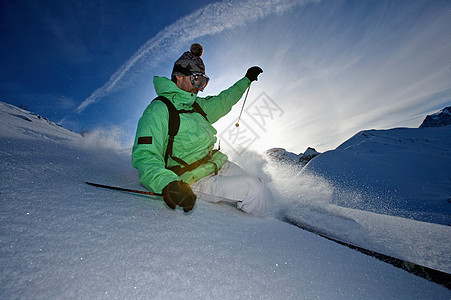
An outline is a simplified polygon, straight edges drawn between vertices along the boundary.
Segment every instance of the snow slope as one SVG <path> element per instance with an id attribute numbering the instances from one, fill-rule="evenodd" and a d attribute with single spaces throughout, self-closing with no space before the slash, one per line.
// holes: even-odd
<path id="1" fill-rule="evenodd" d="M 451 205 L 449 201 L 451 194 L 451 126 L 429 128 L 398 128 L 387 130 L 372 130 L 362 131 L 341 145 L 335 150 L 324 153 L 315 159 L 303 171 L 320 175 L 332 182 L 338 190 L 333 198 L 333 203 L 342 206 L 362 209 L 387 214 L 412 218 L 417 220 L 447 225 L 451 225 Z M 358 193 L 359 197 L 354 196 Z"/>
<path id="2" fill-rule="evenodd" d="M 130 154 L 118 150 L 111 141 L 95 133 L 84 138 L 34 115 L 0 102 L 0 168 L 1 172 L 0 191 L 0 298 L 42 299 L 67 298 L 96 299 L 100 298 L 125 299 L 232 299 L 255 298 L 278 299 L 321 298 L 383 298 L 450 299 L 450 290 L 370 257 L 273 218 L 252 217 L 228 205 L 199 202 L 191 214 L 167 209 L 160 199 L 95 188 L 84 184 L 84 180 L 139 189 L 137 173 L 130 165 Z M 314 184 L 309 191 L 321 198 L 321 193 L 316 193 Z"/>

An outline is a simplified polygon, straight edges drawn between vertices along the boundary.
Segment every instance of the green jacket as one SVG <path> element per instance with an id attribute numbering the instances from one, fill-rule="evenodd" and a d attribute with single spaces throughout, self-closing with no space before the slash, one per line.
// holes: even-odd
<path id="1" fill-rule="evenodd" d="M 218 96 L 199 97 L 195 94 L 186 92 L 178 88 L 174 82 L 164 77 L 154 77 L 154 84 L 157 95 L 166 97 L 173 103 L 178 110 L 184 109 L 191 110 L 193 102 L 197 102 L 207 115 L 208 121 L 199 113 L 180 113 L 180 124 L 179 131 L 174 140 L 173 149 L 173 155 L 189 164 L 193 163 L 207 156 L 213 148 L 216 142 L 216 129 L 210 124 L 214 123 L 229 112 L 234 104 L 238 102 L 247 88 L 250 84 L 250 80 L 245 77 L 238 81 L 231 87 L 223 91 Z M 163 188 L 172 181 L 181 180 L 190 184 L 214 172 L 216 166 L 212 163 L 206 163 L 191 171 L 186 172 L 180 176 L 165 167 L 164 159 L 168 141 L 168 123 L 169 115 L 166 105 L 160 101 L 153 101 L 148 106 L 139 121 L 132 153 L 132 165 L 138 170 L 141 183 L 150 190 L 157 193 L 161 193 Z M 227 155 L 217 151 L 210 161 L 214 162 L 220 169 L 227 160 Z M 177 162 L 169 158 L 167 167 L 178 166 Z M 138 144 L 139 137 L 145 137 L 148 142 L 144 144 Z"/>

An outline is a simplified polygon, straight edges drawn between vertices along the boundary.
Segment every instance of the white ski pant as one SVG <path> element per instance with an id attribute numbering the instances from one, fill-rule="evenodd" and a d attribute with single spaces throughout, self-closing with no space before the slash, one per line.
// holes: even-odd
<path id="1" fill-rule="evenodd" d="M 198 181 L 192 185 L 193 192 L 197 195 L 198 199 L 211 202 L 218 202 L 223 201 L 237 204 L 237 208 L 253 215 L 262 216 L 269 214 L 274 203 L 271 192 L 259 178 L 248 175 L 242 168 L 231 162 L 227 161 L 217 175 L 210 175 Z"/>

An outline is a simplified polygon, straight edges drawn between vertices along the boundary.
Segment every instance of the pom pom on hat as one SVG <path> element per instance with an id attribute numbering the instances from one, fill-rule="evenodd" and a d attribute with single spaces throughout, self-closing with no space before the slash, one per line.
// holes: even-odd
<path id="1" fill-rule="evenodd" d="M 190 50 L 192 54 L 200 58 L 202 56 L 203 52 L 203 48 L 199 43 L 195 43 L 191 45 Z"/>
<path id="2" fill-rule="evenodd" d="M 190 51 L 186 51 L 175 63 L 172 71 L 171 76 L 179 75 L 180 76 L 187 76 L 194 73 L 200 73 L 205 74 L 205 66 L 201 57 L 203 53 L 203 47 L 198 43 L 193 43 L 190 48 Z"/>

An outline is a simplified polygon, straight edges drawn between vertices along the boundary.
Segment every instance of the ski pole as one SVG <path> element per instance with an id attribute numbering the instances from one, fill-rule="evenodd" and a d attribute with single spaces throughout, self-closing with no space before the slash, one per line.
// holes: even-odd
<path id="1" fill-rule="evenodd" d="M 238 120 L 236 124 L 234 125 L 237 127 L 239 127 L 239 123 L 244 107 L 244 106 L 246 102 L 247 98 L 251 85 L 249 85 L 249 86 L 246 93 L 244 101 L 242 107 L 241 112 L 240 112 Z"/>
<path id="2" fill-rule="evenodd" d="M 144 191 L 136 190 L 124 188 L 119 187 L 111 186 L 104 185 L 90 182 L 84 182 L 87 184 L 92 186 L 99 187 L 107 189 L 122 191 L 132 193 L 150 195 L 157 196 L 161 196 L 163 195 L 159 193 L 155 193 Z"/>

